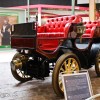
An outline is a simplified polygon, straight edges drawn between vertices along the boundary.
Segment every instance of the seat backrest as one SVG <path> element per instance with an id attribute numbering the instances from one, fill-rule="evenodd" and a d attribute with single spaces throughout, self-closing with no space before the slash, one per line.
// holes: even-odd
<path id="1" fill-rule="evenodd" d="M 89 38 L 93 38 L 95 32 L 96 26 L 99 26 L 100 25 L 99 22 L 93 21 L 95 22 L 88 21 L 90 22 L 83 22 L 83 24 L 86 28 L 85 32 L 82 36 L 82 37 Z"/>
<path id="2" fill-rule="evenodd" d="M 82 21 L 82 18 L 79 16 L 62 16 L 64 17 L 60 17 L 52 18 L 46 21 L 48 22 L 45 24 L 46 28 L 46 32 L 64 32 L 64 28 L 67 23 L 78 23 Z"/>

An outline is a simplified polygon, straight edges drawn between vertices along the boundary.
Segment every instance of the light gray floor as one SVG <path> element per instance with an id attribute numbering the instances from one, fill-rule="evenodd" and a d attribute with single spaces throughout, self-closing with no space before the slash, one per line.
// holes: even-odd
<path id="1" fill-rule="evenodd" d="M 21 83 L 15 80 L 12 75 L 10 69 L 10 63 L 0 63 L 0 100 L 63 100 L 65 99 L 61 99 L 57 97 L 52 88 L 51 81 L 51 77 L 47 78 L 45 79 L 47 80 L 42 81 L 44 80 L 38 80 L 34 79 L 30 81 L 23 83 Z"/>
<path id="2" fill-rule="evenodd" d="M 9 62 L 13 59 L 12 58 L 16 52 L 16 50 L 12 49 L 0 49 L 0 62 Z"/>

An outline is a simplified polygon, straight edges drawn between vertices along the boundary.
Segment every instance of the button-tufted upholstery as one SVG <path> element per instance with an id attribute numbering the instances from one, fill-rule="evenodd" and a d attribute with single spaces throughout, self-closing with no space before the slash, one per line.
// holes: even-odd
<path id="1" fill-rule="evenodd" d="M 49 51 L 55 51 L 62 42 L 64 38 L 67 38 L 67 34 L 70 27 L 71 23 L 78 23 L 82 21 L 81 17 L 79 16 L 62 16 L 64 17 L 60 17 L 52 18 L 48 20 L 47 20 L 46 24 L 40 27 L 38 27 L 37 34 L 37 43 L 38 47 L 40 50 Z"/>
<path id="2" fill-rule="evenodd" d="M 100 22 L 95 22 L 97 21 L 93 22 L 89 21 L 91 22 L 85 22 L 83 23 L 86 28 L 85 33 L 81 36 L 84 38 L 93 38 L 95 31 L 96 27 L 99 26 L 100 26 Z"/>
<path id="3" fill-rule="evenodd" d="M 81 17 L 79 16 L 62 16 L 64 17 L 60 17 L 52 18 L 48 20 L 47 21 L 45 25 L 40 27 L 38 27 L 38 31 L 37 35 L 39 38 L 44 37 L 53 37 L 51 38 L 58 37 L 64 37 L 62 38 L 66 37 L 65 29 L 65 25 L 68 23 L 77 23 L 82 21 Z"/>

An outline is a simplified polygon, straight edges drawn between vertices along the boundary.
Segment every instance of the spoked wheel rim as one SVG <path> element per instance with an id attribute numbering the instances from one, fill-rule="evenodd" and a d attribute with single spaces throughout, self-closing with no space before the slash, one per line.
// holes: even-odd
<path id="1" fill-rule="evenodd" d="M 100 50 L 97 54 L 95 62 L 95 70 L 98 77 L 100 77 Z"/>
<path id="2" fill-rule="evenodd" d="M 15 79 L 17 79 L 19 81 L 24 82 L 32 79 L 34 77 L 28 74 L 27 73 L 27 68 L 25 67 L 29 67 L 22 64 L 24 63 L 20 61 L 20 64 L 23 65 L 19 68 L 17 68 L 15 62 L 14 64 L 13 60 L 17 61 L 16 60 L 21 58 L 21 57 L 25 55 L 22 55 L 18 53 L 16 54 L 15 55 L 12 60 L 11 65 L 11 71 Z M 24 68 L 24 69 L 23 70 L 23 68 Z"/>
<path id="3" fill-rule="evenodd" d="M 22 78 L 28 79 L 32 77 L 31 76 L 26 74 L 25 73 L 25 72 L 20 69 L 16 69 L 16 73 Z"/>
<path id="4" fill-rule="evenodd" d="M 79 65 L 75 58 L 69 58 L 65 60 L 64 61 L 61 66 L 59 72 L 59 80 L 58 78 L 59 88 L 60 88 L 62 92 L 64 92 L 64 88 L 63 87 L 61 75 L 64 74 L 71 74 L 77 72 L 79 72 Z"/>

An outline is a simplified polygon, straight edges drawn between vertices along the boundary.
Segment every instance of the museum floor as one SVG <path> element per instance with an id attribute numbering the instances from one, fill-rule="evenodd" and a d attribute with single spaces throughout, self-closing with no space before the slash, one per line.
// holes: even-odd
<path id="1" fill-rule="evenodd" d="M 62 99 L 58 97 L 57 97 L 52 88 L 51 79 L 51 75 L 50 77 L 45 79 L 44 81 L 40 80 L 33 79 L 33 80 L 23 83 L 21 83 L 14 79 L 11 73 L 10 68 L 10 61 L 15 52 L 16 51 L 9 50 L 11 51 L 0 51 L 0 100 L 65 100 L 63 99 Z M 96 75 L 94 69 L 95 68 L 91 68 L 90 70 L 89 68 L 89 71 L 91 79 L 93 91 L 94 94 L 100 93 L 100 78 L 96 77 Z M 100 98 L 96 99 L 94 100 L 100 100 Z M 5 57 L 5 61 L 4 59 Z"/>

